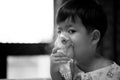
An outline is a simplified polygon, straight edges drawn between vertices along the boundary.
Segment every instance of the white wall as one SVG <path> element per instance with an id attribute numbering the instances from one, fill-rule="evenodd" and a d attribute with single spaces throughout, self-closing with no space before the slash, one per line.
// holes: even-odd
<path id="1" fill-rule="evenodd" d="M 52 40 L 53 32 L 53 9 L 53 0 L 0 0 L 0 42 L 7 43 L 5 42 L 14 43 L 31 43 L 46 42 L 50 42 Z"/>

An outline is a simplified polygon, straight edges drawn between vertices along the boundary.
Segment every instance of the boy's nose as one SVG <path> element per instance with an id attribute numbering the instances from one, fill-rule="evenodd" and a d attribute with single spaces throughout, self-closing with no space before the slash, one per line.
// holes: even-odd
<path id="1" fill-rule="evenodd" d="M 65 45 L 68 43 L 69 39 L 69 37 L 65 35 L 61 35 L 60 37 L 61 39 L 61 43 Z"/>
<path id="2" fill-rule="evenodd" d="M 61 39 L 62 44 L 66 45 L 68 41 L 69 40 L 67 40 L 64 38 Z"/>

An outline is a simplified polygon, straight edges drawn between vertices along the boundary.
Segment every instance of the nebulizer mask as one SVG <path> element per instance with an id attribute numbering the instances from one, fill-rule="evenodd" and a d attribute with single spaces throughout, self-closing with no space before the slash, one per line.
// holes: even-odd
<path id="1" fill-rule="evenodd" d="M 69 58 L 71 59 L 67 62 L 67 63 L 62 65 L 59 67 L 59 71 L 61 74 L 65 79 L 66 80 L 72 80 L 72 75 L 70 67 L 70 63 L 73 62 L 73 44 L 71 38 L 70 39 L 69 35 L 65 34 L 61 34 L 60 36 L 59 34 L 55 42 L 55 47 L 60 49 L 56 52 L 60 52 L 58 51 L 63 52 L 63 56 L 64 55 Z"/>

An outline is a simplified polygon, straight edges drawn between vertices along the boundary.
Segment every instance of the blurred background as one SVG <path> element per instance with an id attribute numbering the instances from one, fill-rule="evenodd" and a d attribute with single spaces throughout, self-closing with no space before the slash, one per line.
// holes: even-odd
<path id="1" fill-rule="evenodd" d="M 57 10 L 61 4 L 68 0 L 0 0 L 0 79 L 6 78 L 9 79 L 44 79 L 49 80 L 50 78 L 50 61 L 49 57 L 51 52 L 51 47 L 50 49 L 51 44 L 54 40 L 56 35 L 54 35 L 55 31 L 54 32 L 56 25 L 55 18 Z M 120 0 L 98 0 L 102 5 L 106 14 L 107 14 L 108 22 L 108 30 L 105 36 L 105 38 L 101 46 L 100 50 L 103 55 L 104 56 L 113 60 L 119 64 L 120 64 L 120 37 L 120 14 Z"/>

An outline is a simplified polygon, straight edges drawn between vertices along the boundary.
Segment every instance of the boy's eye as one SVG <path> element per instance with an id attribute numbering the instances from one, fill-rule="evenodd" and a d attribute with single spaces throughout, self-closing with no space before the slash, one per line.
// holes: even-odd
<path id="1" fill-rule="evenodd" d="M 57 33 L 60 34 L 61 32 L 62 31 L 58 30 Z"/>
<path id="2" fill-rule="evenodd" d="M 70 29 L 72 30 L 68 30 L 68 33 L 72 34 L 76 32 L 77 31 Z"/>

